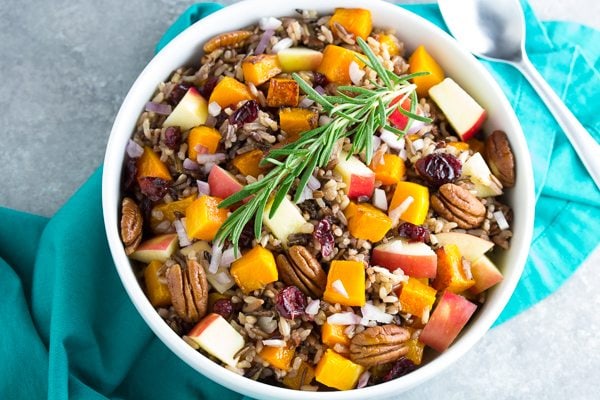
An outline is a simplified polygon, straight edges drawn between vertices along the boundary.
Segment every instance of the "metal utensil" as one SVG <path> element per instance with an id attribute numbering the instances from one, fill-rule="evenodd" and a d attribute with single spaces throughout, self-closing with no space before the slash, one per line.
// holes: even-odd
<path id="1" fill-rule="evenodd" d="M 508 63 L 518 69 L 531 84 L 561 127 L 599 189 L 600 187 L 600 146 L 566 106 L 528 59 L 525 49 L 525 24 L 523 11 L 518 0 L 438 0 L 440 10 L 444 20 L 453 36 L 471 52 L 481 58 Z"/>

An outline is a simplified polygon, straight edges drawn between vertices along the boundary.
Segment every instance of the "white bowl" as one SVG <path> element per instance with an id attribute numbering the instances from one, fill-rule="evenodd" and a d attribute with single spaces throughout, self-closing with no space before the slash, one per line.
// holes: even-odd
<path id="1" fill-rule="evenodd" d="M 115 120 L 106 151 L 103 175 L 103 209 L 107 237 L 117 270 L 127 292 L 138 311 L 155 334 L 179 357 L 203 375 L 233 390 L 256 398 L 318 400 L 379 398 L 396 395 L 423 382 L 439 373 L 472 348 L 487 331 L 503 309 L 514 290 L 526 261 L 532 234 L 534 211 L 534 185 L 530 158 L 521 127 L 509 103 L 496 82 L 484 67 L 447 34 L 429 22 L 395 5 L 376 0 L 312 0 L 294 1 L 248 0 L 227 7 L 209 16 L 188 28 L 152 59 L 136 80 L 126 97 Z M 504 275 L 504 280 L 490 291 L 485 305 L 479 310 L 459 337 L 444 353 L 434 357 L 415 371 L 399 379 L 371 387 L 343 392 L 302 392 L 277 387 L 247 379 L 219 366 L 186 344 L 162 319 L 151 305 L 135 277 L 119 236 L 120 182 L 126 144 L 132 133 L 138 117 L 160 82 L 168 78 L 172 71 L 183 65 L 197 63 L 204 42 L 214 35 L 257 23 L 259 17 L 293 15 L 296 8 L 313 9 L 323 13 L 331 12 L 335 7 L 359 7 L 371 9 L 374 26 L 393 28 L 410 51 L 422 43 L 443 68 L 445 72 L 469 92 L 489 113 L 483 130 L 488 133 L 495 129 L 502 129 L 508 134 L 516 160 L 517 176 L 515 188 L 507 191 L 505 199 L 514 209 L 512 248 L 496 259 Z"/>

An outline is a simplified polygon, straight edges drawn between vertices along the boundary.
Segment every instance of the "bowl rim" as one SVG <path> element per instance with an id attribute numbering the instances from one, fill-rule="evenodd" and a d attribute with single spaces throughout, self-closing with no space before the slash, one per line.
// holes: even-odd
<path id="1" fill-rule="evenodd" d="M 166 346 L 182 360 L 208 378 L 234 391 L 259 398 L 314 399 L 359 399 L 368 396 L 389 396 L 409 389 L 429 379 L 442 371 L 459 359 L 480 340 L 503 310 L 516 286 L 524 268 L 533 232 L 534 204 L 535 200 L 532 167 L 524 136 L 516 115 L 498 84 L 486 69 L 448 34 L 427 20 L 402 7 L 379 0 L 331 0 L 325 4 L 318 0 L 303 1 L 302 6 L 307 9 L 331 10 L 337 6 L 376 9 L 391 13 L 402 20 L 418 25 L 427 34 L 433 35 L 456 54 L 466 60 L 492 92 L 489 97 L 497 99 L 501 105 L 501 110 L 512 130 L 511 141 L 512 149 L 519 149 L 519 178 L 527 190 L 522 210 L 524 219 L 520 246 L 512 251 L 517 251 L 517 271 L 504 279 L 500 293 L 496 294 L 493 304 L 488 304 L 477 312 L 477 321 L 470 321 L 469 328 L 463 332 L 450 348 L 410 374 L 392 381 L 365 388 L 333 392 L 307 392 L 278 387 L 248 379 L 220 366 L 186 344 L 162 319 L 148 301 L 135 276 L 120 239 L 118 226 L 120 181 L 125 148 L 122 143 L 131 136 L 134 127 L 127 122 L 132 111 L 137 118 L 141 110 L 134 106 L 136 93 L 149 85 L 155 90 L 158 81 L 150 81 L 151 72 L 159 66 L 160 60 L 171 56 L 182 47 L 191 53 L 198 54 L 187 42 L 199 43 L 195 35 L 202 27 L 220 23 L 230 15 L 252 13 L 256 15 L 256 9 L 287 10 L 288 16 L 294 9 L 293 4 L 275 4 L 268 0 L 244 0 L 221 9 L 197 22 L 176 37 L 148 63 L 133 84 L 122 103 L 111 130 L 105 155 L 102 182 L 102 203 L 105 229 L 110 250 L 121 281 L 131 301 L 146 323 Z M 285 15 L 275 11 L 272 15 Z"/>

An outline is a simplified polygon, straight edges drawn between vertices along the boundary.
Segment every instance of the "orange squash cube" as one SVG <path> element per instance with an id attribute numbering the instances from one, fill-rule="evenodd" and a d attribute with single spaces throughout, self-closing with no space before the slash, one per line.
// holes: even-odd
<path id="1" fill-rule="evenodd" d="M 438 290 L 447 290 L 454 293 L 460 293 L 472 287 L 476 282 L 472 279 L 468 279 L 464 270 L 462 257 L 459 248 L 454 244 L 448 244 L 436 250 L 438 265 L 437 273 L 436 277 L 432 283 L 433 287 Z"/>
<path id="2" fill-rule="evenodd" d="M 324 300 L 332 304 L 338 303 L 342 305 L 351 306 L 362 306 L 366 303 L 365 294 L 365 269 L 363 263 L 356 261 L 350 261 L 332 260 L 327 278 L 327 283 L 325 291 L 323 295 Z M 347 297 L 334 288 L 333 283 L 339 280 L 341 281 L 348 296 Z"/>
<path id="3" fill-rule="evenodd" d="M 462 141 L 458 142 L 448 142 L 447 145 L 455 148 L 460 151 L 464 151 L 469 150 L 469 145 L 467 142 L 463 142 Z"/>
<path id="4" fill-rule="evenodd" d="M 392 57 L 400 54 L 400 45 L 399 41 L 396 36 L 389 34 L 377 34 L 377 39 L 381 46 L 387 48 L 388 54 Z"/>
<path id="5" fill-rule="evenodd" d="M 387 153 L 383 155 L 383 163 L 379 163 L 375 165 L 375 160 L 372 161 L 370 167 L 375 173 L 375 179 L 381 181 L 385 185 L 390 185 L 395 184 L 404 178 L 405 172 L 405 165 L 403 160 L 399 156 Z"/>
<path id="6" fill-rule="evenodd" d="M 192 195 L 182 199 L 168 203 L 162 203 L 155 206 L 152 209 L 150 221 L 151 230 L 155 231 L 160 223 L 166 220 L 172 222 L 177 218 L 177 214 L 184 215 L 187 207 L 195 200 L 196 196 Z M 163 215 L 162 219 L 158 219 L 156 215 L 159 211 Z"/>
<path id="7" fill-rule="evenodd" d="M 322 343 L 332 348 L 337 344 L 340 344 L 349 347 L 350 345 L 350 340 L 348 336 L 344 333 L 346 326 L 342 325 L 331 324 L 326 321 L 321 328 L 321 333 Z"/>
<path id="8" fill-rule="evenodd" d="M 297 106 L 299 101 L 299 85 L 294 79 L 280 79 L 274 78 L 270 80 L 266 101 L 269 107 Z"/>
<path id="9" fill-rule="evenodd" d="M 327 349 L 325 353 L 320 360 L 315 371 L 315 376 L 317 381 L 327 386 L 340 390 L 348 390 L 353 389 L 356 385 L 360 376 L 364 371 L 364 367 L 351 361 L 336 353 L 331 349 Z"/>
<path id="10" fill-rule="evenodd" d="M 356 62 L 362 69 L 365 65 L 360 58 L 360 54 L 354 51 L 335 45 L 327 45 L 323 53 L 323 59 L 317 71 L 325 75 L 330 82 L 345 85 L 351 83 L 349 68 L 352 61 Z"/>
<path id="11" fill-rule="evenodd" d="M 402 312 L 409 313 L 418 317 L 421 318 L 426 310 L 431 311 L 436 298 L 436 290 L 414 278 L 410 277 L 407 282 L 402 283 L 401 287 L 399 290 L 399 301 L 402 308 Z"/>
<path id="12" fill-rule="evenodd" d="M 368 240 L 372 242 L 377 242 L 383 239 L 392 226 L 392 220 L 385 213 L 368 203 L 362 203 L 358 204 L 350 203 L 345 214 L 348 221 L 348 229 L 351 235 L 359 239 Z"/>
<path id="13" fill-rule="evenodd" d="M 216 85 L 209 99 L 209 103 L 216 102 L 222 108 L 233 106 L 244 100 L 251 100 L 254 98 L 247 86 L 233 78 L 226 76 Z"/>
<path id="14" fill-rule="evenodd" d="M 290 369 L 292 360 L 293 360 L 295 353 L 295 346 L 289 342 L 286 347 L 275 347 L 265 346 L 259 354 L 262 359 L 267 362 L 273 367 L 286 371 Z"/>
<path id="15" fill-rule="evenodd" d="M 248 152 L 238 155 L 234 158 L 232 162 L 235 167 L 245 176 L 250 175 L 257 178 L 260 174 L 264 174 L 267 168 L 260 167 L 259 164 L 263 158 L 264 155 L 262 151 L 258 149 L 255 149 Z"/>
<path id="16" fill-rule="evenodd" d="M 282 72 L 281 66 L 277 55 L 273 54 L 263 54 L 259 55 L 249 56 L 242 62 L 242 69 L 245 81 L 253 84 L 256 86 L 260 85 Z"/>
<path id="17" fill-rule="evenodd" d="M 429 89 L 444 80 L 445 75 L 443 70 L 441 67 L 426 50 L 422 44 L 412 54 L 409 59 L 409 73 L 424 72 L 429 72 L 430 74 L 413 78 L 413 82 L 417 85 L 417 94 L 422 97 L 427 96 Z"/>
<path id="18" fill-rule="evenodd" d="M 309 385 L 315 377 L 315 369 L 311 365 L 304 361 L 303 361 L 298 369 L 295 374 L 288 374 L 284 377 L 282 381 L 284 385 L 291 389 L 300 390 L 301 387 L 305 385 Z"/>
<path id="19" fill-rule="evenodd" d="M 256 246 L 245 254 L 240 258 L 232 263 L 230 271 L 237 285 L 241 288 L 244 293 L 249 293 L 255 290 L 264 288 L 267 284 L 278 280 L 278 273 L 274 257 L 271 251 L 261 246 Z"/>
<path id="20" fill-rule="evenodd" d="M 336 23 L 341 25 L 347 32 L 355 35 L 355 37 L 360 37 L 366 41 L 372 30 L 372 19 L 370 11 L 365 9 L 352 8 L 336 8 L 332 16 L 329 21 L 329 28 L 336 32 L 337 29 L 335 25 Z"/>
<path id="21" fill-rule="evenodd" d="M 171 296 L 166 282 L 161 281 L 159 274 L 159 270 L 164 264 L 158 260 L 154 260 L 148 265 L 144 271 L 144 277 L 148 296 L 152 305 L 155 307 L 165 307 L 171 304 Z"/>
<path id="22" fill-rule="evenodd" d="M 283 108 L 279 110 L 279 117 L 280 129 L 288 135 L 287 138 L 289 142 L 296 140 L 301 133 L 311 130 L 317 127 L 318 123 L 318 113 L 312 110 L 297 108 Z"/>
<path id="23" fill-rule="evenodd" d="M 427 187 L 411 182 L 402 181 L 398 182 L 392 199 L 389 207 L 389 211 L 393 210 L 403 203 L 409 196 L 413 198 L 412 202 L 399 218 L 404 221 L 417 225 L 422 225 L 425 220 L 429 207 L 429 191 Z"/>
<path id="24" fill-rule="evenodd" d="M 187 139 L 188 145 L 188 157 L 194 161 L 195 161 L 199 153 L 196 148 L 199 145 L 205 147 L 210 154 L 214 154 L 217 150 L 219 144 L 222 137 L 218 130 L 214 128 L 206 126 L 200 126 L 192 129 L 189 134 Z"/>
<path id="25" fill-rule="evenodd" d="M 137 171 L 136 177 L 138 180 L 145 178 L 159 178 L 168 181 L 172 180 L 168 167 L 163 163 L 158 155 L 149 147 L 145 147 L 142 156 L 136 161 Z"/>
<path id="26" fill-rule="evenodd" d="M 190 238 L 212 241 L 221 226 L 227 218 L 229 210 L 222 208 L 217 208 L 222 199 L 215 197 L 203 195 L 187 207 L 186 212 L 186 227 L 187 233 Z"/>

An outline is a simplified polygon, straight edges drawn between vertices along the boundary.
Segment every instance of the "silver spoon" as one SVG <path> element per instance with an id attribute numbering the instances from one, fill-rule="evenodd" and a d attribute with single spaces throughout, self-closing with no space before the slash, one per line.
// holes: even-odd
<path id="1" fill-rule="evenodd" d="M 600 188 L 600 146 L 566 106 L 528 59 L 525 49 L 525 24 L 523 12 L 518 0 L 438 0 L 442 16 L 453 36 L 476 56 L 490 60 L 508 63 L 518 69 L 525 77 L 536 91 L 558 123 L 571 143 L 598 188 Z"/>

